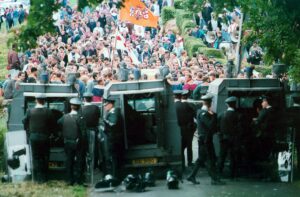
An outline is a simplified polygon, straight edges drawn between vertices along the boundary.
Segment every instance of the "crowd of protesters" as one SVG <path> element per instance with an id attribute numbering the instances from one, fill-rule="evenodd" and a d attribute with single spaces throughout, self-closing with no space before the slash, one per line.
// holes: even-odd
<path id="1" fill-rule="evenodd" d="M 81 12 L 71 8 L 66 1 L 62 1 L 62 7 L 54 16 L 57 31 L 56 35 L 47 34 L 38 38 L 38 47 L 20 54 L 16 52 L 16 45 L 13 46 L 8 55 L 8 65 L 9 73 L 3 87 L 5 99 L 11 99 L 14 91 L 19 88 L 15 85 L 22 82 L 33 83 L 42 83 L 41 77 L 47 72 L 50 83 L 67 83 L 69 74 L 74 73 L 78 90 L 81 96 L 86 92 L 94 93 L 94 100 L 100 101 L 105 85 L 112 81 L 143 80 L 148 80 L 160 78 L 167 78 L 174 90 L 183 89 L 189 90 L 192 98 L 195 93 L 197 99 L 201 94 L 201 87 L 205 87 L 216 78 L 229 77 L 231 73 L 224 67 L 231 67 L 222 64 L 213 57 L 208 57 L 200 53 L 189 57 L 183 45 L 184 41 L 180 35 L 174 33 L 170 30 L 164 31 L 160 28 L 146 28 L 120 21 L 118 16 L 117 1 L 112 0 L 107 3 L 102 3 L 94 9 L 86 8 Z M 204 11 L 196 21 L 202 28 L 215 29 L 213 19 L 207 20 L 206 15 L 211 16 L 211 6 L 204 5 Z M 154 14 L 159 15 L 163 6 L 170 6 L 172 1 L 158 1 L 148 0 L 144 2 Z M 226 33 L 225 23 L 222 23 L 222 27 L 217 27 L 216 31 L 221 30 Z M 191 35 L 198 37 L 198 33 L 192 30 Z M 228 64 L 233 65 L 233 61 L 230 58 Z M 120 42 L 126 47 L 119 48 Z M 241 73 L 238 77 L 245 77 Z"/>
<path id="2" fill-rule="evenodd" d="M 19 5 L 15 5 L 7 7 L 0 7 L 0 29 L 5 26 L 6 31 L 9 31 L 11 28 L 23 23 L 28 14 L 28 10 L 25 10 L 23 5 L 21 4 Z"/>

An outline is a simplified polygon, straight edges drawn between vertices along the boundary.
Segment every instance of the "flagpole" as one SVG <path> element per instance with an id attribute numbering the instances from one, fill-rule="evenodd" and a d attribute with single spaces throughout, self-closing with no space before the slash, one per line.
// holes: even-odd
<path id="1" fill-rule="evenodd" d="M 114 46 L 112 50 L 111 64 L 111 67 L 113 73 L 113 68 L 114 58 L 114 54 L 117 42 L 116 35 L 115 37 L 115 41 Z"/>

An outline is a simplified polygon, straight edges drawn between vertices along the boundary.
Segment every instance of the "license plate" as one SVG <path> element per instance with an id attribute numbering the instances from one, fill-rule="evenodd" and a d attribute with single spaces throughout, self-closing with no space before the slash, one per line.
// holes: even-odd
<path id="1" fill-rule="evenodd" d="M 155 164 L 159 163 L 158 162 L 157 158 L 144 158 L 142 159 L 138 159 L 132 160 L 132 164 L 137 165 L 137 164 L 142 165 Z"/>
<path id="2" fill-rule="evenodd" d="M 55 162 L 49 162 L 48 164 L 49 168 L 54 168 L 63 167 L 63 163 Z"/>

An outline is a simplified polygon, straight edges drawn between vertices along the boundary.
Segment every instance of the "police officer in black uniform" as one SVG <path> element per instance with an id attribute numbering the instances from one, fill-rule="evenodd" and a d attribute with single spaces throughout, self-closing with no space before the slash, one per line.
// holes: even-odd
<path id="1" fill-rule="evenodd" d="M 188 94 L 188 90 L 184 90 L 183 92 L 182 90 L 181 102 L 178 104 L 176 104 L 176 108 L 178 124 L 180 126 L 181 132 L 181 136 L 182 156 L 182 160 L 183 170 L 185 167 L 185 160 L 184 151 L 187 147 L 187 154 L 188 166 L 192 166 L 193 157 L 192 146 L 192 142 L 194 134 L 194 133 L 196 129 L 194 125 L 194 118 L 195 114 L 194 110 L 191 105 L 187 102 Z"/>
<path id="2" fill-rule="evenodd" d="M 48 162 L 49 156 L 49 137 L 52 131 L 52 129 L 55 123 L 52 112 L 44 106 L 46 98 L 44 94 L 39 94 L 35 97 L 36 99 L 36 104 L 35 108 L 29 109 L 27 111 L 24 120 L 23 118 L 24 127 L 28 134 L 29 134 L 29 138 L 31 146 L 32 153 L 33 171 L 33 180 L 41 183 L 47 181 Z"/>
<path id="3" fill-rule="evenodd" d="M 88 148 L 87 157 L 90 167 L 93 167 L 94 164 L 97 165 L 94 167 L 98 167 L 99 142 L 98 137 L 99 131 L 98 133 L 98 128 L 100 116 L 100 111 L 99 107 L 91 103 L 92 101 L 93 94 L 87 92 L 83 94 L 84 100 L 85 100 L 84 105 L 82 108 L 82 115 L 86 121 L 87 137 Z M 89 162 L 91 162 L 95 161 L 93 165 Z"/>
<path id="4" fill-rule="evenodd" d="M 216 158 L 213 141 L 213 135 L 217 129 L 217 115 L 211 110 L 212 96 L 208 94 L 201 97 L 203 101 L 203 105 L 201 109 L 197 111 L 197 128 L 199 137 L 198 141 L 199 151 L 201 152 L 200 155 L 202 158 L 200 157 L 197 159 L 196 164 L 192 172 L 188 177 L 187 180 L 195 184 L 199 184 L 195 177 L 199 169 L 201 164 L 204 161 L 206 161 L 206 167 L 211 177 L 211 185 L 221 185 L 226 184 L 221 181 L 216 169 Z"/>
<path id="5" fill-rule="evenodd" d="M 79 111 L 82 103 L 79 98 L 72 98 L 70 101 L 71 108 L 71 112 L 63 116 L 58 122 L 62 127 L 63 134 L 64 140 L 64 146 L 66 157 L 66 162 L 67 180 L 68 184 L 72 185 L 76 183 L 79 184 L 83 184 L 83 170 L 86 145 L 85 142 L 86 128 L 86 124 L 84 119 Z"/>
<path id="6" fill-rule="evenodd" d="M 111 99 L 105 99 L 104 102 L 105 117 L 103 121 L 104 121 L 104 133 L 105 133 L 107 137 L 108 147 L 108 154 L 109 154 L 106 159 L 106 166 L 108 173 L 113 174 L 111 175 L 115 178 L 120 178 L 120 174 L 122 158 L 123 153 L 124 149 L 122 125 L 122 121 L 121 117 L 120 110 L 119 108 L 115 108 L 115 101 Z"/>
<path id="7" fill-rule="evenodd" d="M 255 120 L 254 118 L 254 123 L 259 130 L 260 130 L 259 139 L 261 146 L 261 151 L 260 153 L 261 159 L 267 160 L 270 159 L 271 154 L 273 150 L 275 142 L 275 128 L 274 126 L 276 122 L 275 115 L 276 114 L 274 109 L 270 104 L 270 97 L 263 95 L 261 98 L 262 102 L 261 104 L 262 108 L 259 112 L 258 116 Z"/>
<path id="8" fill-rule="evenodd" d="M 226 99 L 225 102 L 227 105 L 227 110 L 222 113 L 221 114 L 218 118 L 218 126 L 220 134 L 220 144 L 221 146 L 220 151 L 220 155 L 218 159 L 218 166 L 217 166 L 220 174 L 222 173 L 224 166 L 224 164 L 227 154 L 229 154 L 230 164 L 230 175 L 231 179 L 236 177 L 237 159 L 237 143 L 239 139 L 238 138 L 240 132 L 239 119 L 239 115 L 237 111 L 236 110 L 236 104 L 237 98 L 233 96 Z"/>
<path id="9" fill-rule="evenodd" d="M 297 151 L 297 169 L 299 173 L 300 171 L 300 93 L 295 93 L 292 95 L 293 105 L 287 109 L 287 120 L 288 126 L 292 128 L 294 131 L 295 146 Z"/>

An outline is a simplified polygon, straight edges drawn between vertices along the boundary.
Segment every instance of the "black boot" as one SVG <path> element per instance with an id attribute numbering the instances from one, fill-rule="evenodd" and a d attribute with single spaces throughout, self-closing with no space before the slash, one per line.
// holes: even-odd
<path id="1" fill-rule="evenodd" d="M 195 177 L 195 176 L 192 175 L 188 177 L 187 180 L 188 181 L 192 182 L 194 184 L 199 184 L 201 183 L 197 181 Z"/>

